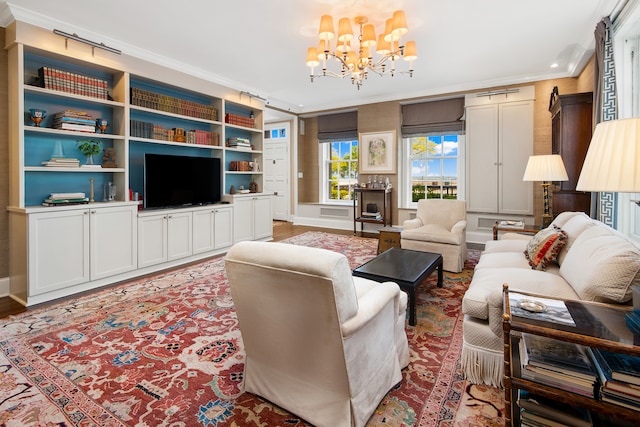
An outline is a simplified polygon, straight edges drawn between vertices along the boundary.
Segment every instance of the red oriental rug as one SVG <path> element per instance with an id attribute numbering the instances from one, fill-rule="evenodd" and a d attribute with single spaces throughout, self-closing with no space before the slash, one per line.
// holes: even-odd
<path id="1" fill-rule="evenodd" d="M 0 320 L 0 426 L 306 426 L 304 421 L 254 395 L 242 393 L 243 345 L 225 275 L 223 258 L 219 257 L 184 268 L 145 278 L 55 305 Z M 501 425 L 503 408 L 502 390 L 467 384 L 462 377 L 459 366 L 462 337 L 461 298 L 469 283 L 479 253 L 470 250 L 470 260 L 461 274 L 445 273 L 444 287 L 437 289 L 435 276 L 427 279 L 418 294 L 418 324 L 414 327 L 407 326 L 411 359 L 401 383 L 388 393 L 369 422 L 370 426 L 406 426 Z M 354 268 L 376 255 L 377 240 L 315 232 L 309 232 L 286 241 L 292 244 L 321 247 L 344 253 Z"/>

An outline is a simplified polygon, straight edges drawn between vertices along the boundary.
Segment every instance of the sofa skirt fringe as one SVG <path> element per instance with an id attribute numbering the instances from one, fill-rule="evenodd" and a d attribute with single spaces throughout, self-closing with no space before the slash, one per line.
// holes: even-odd
<path id="1" fill-rule="evenodd" d="M 503 383 L 504 369 L 504 354 L 488 351 L 484 349 L 472 346 L 463 341 L 461 356 L 461 367 L 466 379 L 475 384 L 486 384 L 498 387 L 502 387 Z"/>

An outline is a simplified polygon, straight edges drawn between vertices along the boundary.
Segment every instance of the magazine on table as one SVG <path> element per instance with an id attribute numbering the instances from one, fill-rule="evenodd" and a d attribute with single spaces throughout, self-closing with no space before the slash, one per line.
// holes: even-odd
<path id="1" fill-rule="evenodd" d="M 572 326 L 576 325 L 564 301 L 553 299 L 537 297 L 522 294 L 515 292 L 509 292 L 509 299 L 511 315 L 520 317 Z"/>

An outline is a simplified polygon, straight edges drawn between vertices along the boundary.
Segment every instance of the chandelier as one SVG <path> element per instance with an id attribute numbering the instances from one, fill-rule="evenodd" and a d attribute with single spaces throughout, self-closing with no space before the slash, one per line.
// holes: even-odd
<path id="1" fill-rule="evenodd" d="M 404 46 L 401 39 L 408 31 L 405 14 L 403 10 L 394 11 L 392 18 L 386 20 L 385 31 L 376 38 L 375 26 L 364 16 L 356 16 L 353 21 L 359 26 L 359 34 L 357 38 L 357 46 L 352 46 L 352 42 L 356 42 L 349 17 L 338 20 L 338 33 L 335 48 L 331 48 L 331 42 L 336 36 L 334 31 L 333 18 L 329 15 L 322 15 L 318 35 L 320 39 L 319 48 L 312 47 L 308 48 L 306 64 L 311 68 L 310 78 L 312 83 L 318 77 L 350 78 L 352 83 L 356 85 L 358 90 L 371 72 L 382 76 L 408 73 L 412 78 L 413 70 L 413 62 L 417 57 L 415 41 L 407 41 Z M 396 71 L 396 61 L 401 58 L 410 63 L 408 71 Z M 339 71 L 333 71 L 328 68 L 330 61 L 339 67 Z M 315 74 L 313 70 L 322 63 L 322 74 Z M 374 49 L 378 57 L 373 56 Z"/>

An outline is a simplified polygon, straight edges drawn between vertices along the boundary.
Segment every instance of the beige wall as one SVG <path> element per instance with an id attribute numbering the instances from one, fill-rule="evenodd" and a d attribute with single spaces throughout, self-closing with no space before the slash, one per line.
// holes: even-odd
<path id="1" fill-rule="evenodd" d="M 548 110 L 551 91 L 556 85 L 560 94 L 567 94 L 593 91 L 594 74 L 592 58 L 579 77 L 548 80 L 532 83 L 535 87 L 534 118 L 534 154 L 546 154 L 551 152 L 551 116 Z M 299 179 L 299 203 L 319 203 L 318 164 L 317 120 L 312 117 L 303 119 L 305 123 L 305 135 L 299 135 L 298 158 L 299 168 L 304 174 L 304 179 Z M 358 106 L 358 132 L 369 132 L 394 130 L 400 138 L 401 110 L 401 101 L 380 103 Z M 534 193 L 534 212 L 536 223 L 540 223 L 542 212 L 542 186 L 535 186 Z M 392 203 L 393 209 L 392 215 L 395 221 L 399 218 L 397 204 L 398 174 L 387 175 L 393 185 L 394 190 Z M 363 175 L 359 181 L 366 181 L 367 176 Z M 514 87 L 528 85 L 523 84 L 508 87 Z M 494 87 L 489 89 L 499 89 L 504 87 Z M 446 94 L 450 96 L 457 94 Z"/>
<path id="2" fill-rule="evenodd" d="M 4 76 L 0 81 L 0 114 L 0 278 L 8 277 L 9 273 L 9 247 L 8 224 L 8 216 L 7 209 L 9 198 L 8 167 L 8 81 L 6 72 L 8 69 L 8 55 L 6 49 L 0 49 L 0 68 L 6 71 L 0 74 Z M 0 28 L 0 46 L 5 46 L 6 32 L 5 28 Z"/>

